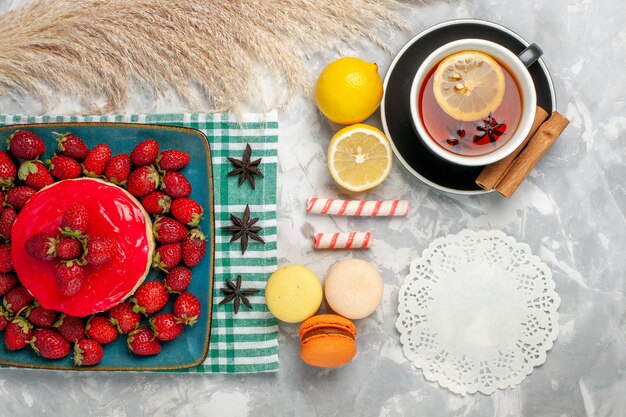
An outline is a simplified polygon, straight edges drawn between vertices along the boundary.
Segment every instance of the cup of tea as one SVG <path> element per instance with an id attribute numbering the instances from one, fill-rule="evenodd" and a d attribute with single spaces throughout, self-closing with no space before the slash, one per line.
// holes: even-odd
<path id="1" fill-rule="evenodd" d="M 490 164 L 506 157 L 519 147 L 529 133 L 534 120 L 537 100 L 533 81 L 527 68 L 542 55 L 541 49 L 534 43 L 517 55 L 497 43 L 479 39 L 463 39 L 443 45 L 428 56 L 419 67 L 412 84 L 410 99 L 412 122 L 419 137 L 430 150 L 445 161 L 467 166 L 478 166 Z"/>

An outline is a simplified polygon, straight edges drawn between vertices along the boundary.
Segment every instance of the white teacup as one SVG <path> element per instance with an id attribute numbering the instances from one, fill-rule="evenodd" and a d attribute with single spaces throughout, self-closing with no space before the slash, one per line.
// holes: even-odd
<path id="1" fill-rule="evenodd" d="M 468 166 L 480 166 L 490 164 L 503 159 L 519 147 L 529 133 L 535 117 L 537 99 L 534 83 L 527 68 L 541 56 L 542 51 L 536 44 L 532 44 L 517 56 L 508 49 L 496 43 L 479 39 L 463 39 L 446 44 L 436 50 L 427 57 L 419 67 L 412 84 L 410 99 L 411 112 L 413 124 L 418 135 L 424 144 L 434 153 L 443 159 L 456 164 Z M 453 153 L 438 145 L 434 139 L 430 136 L 421 119 L 418 100 L 422 85 L 432 68 L 449 55 L 466 50 L 481 51 L 495 58 L 503 64 L 517 80 L 522 98 L 522 104 L 521 117 L 516 130 L 505 144 L 489 153 L 477 156 L 465 156 Z"/>

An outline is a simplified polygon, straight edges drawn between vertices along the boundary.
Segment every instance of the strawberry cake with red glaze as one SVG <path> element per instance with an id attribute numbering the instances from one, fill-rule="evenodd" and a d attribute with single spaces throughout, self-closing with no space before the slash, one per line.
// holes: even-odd
<path id="1" fill-rule="evenodd" d="M 13 228 L 12 259 L 14 267 L 22 284 L 27 288 L 43 307 L 81 317 L 108 310 L 130 296 L 141 284 L 149 273 L 155 244 L 153 238 L 150 217 L 137 200 L 125 190 L 113 184 L 101 180 L 89 178 L 58 181 L 36 193 L 21 210 Z M 85 269 L 85 279 L 79 291 L 73 296 L 63 296 L 55 281 L 55 267 L 57 262 L 42 262 L 28 255 L 25 249 L 25 242 L 32 236 L 40 232 L 56 233 L 66 208 L 75 203 L 82 203 L 89 212 L 89 227 L 86 234 L 113 238 L 117 244 L 117 254 L 111 261 L 98 267 L 87 265 Z"/>

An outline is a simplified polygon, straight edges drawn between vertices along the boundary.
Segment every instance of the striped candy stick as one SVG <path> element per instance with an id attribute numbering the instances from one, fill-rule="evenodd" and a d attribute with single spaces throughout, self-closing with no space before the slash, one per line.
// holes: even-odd
<path id="1" fill-rule="evenodd" d="M 314 249 L 366 249 L 372 246 L 372 236 L 370 232 L 349 232 L 345 233 L 335 232 L 329 233 L 314 233 Z"/>
<path id="2" fill-rule="evenodd" d="M 307 202 L 306 212 L 317 214 L 356 216 L 403 216 L 407 215 L 409 208 L 408 200 L 393 200 L 385 201 L 379 200 L 375 201 L 357 200 L 340 200 L 312 197 Z"/>

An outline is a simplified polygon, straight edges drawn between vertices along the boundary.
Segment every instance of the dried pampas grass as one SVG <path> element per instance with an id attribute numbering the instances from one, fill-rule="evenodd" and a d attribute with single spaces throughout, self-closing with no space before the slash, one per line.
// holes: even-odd
<path id="1" fill-rule="evenodd" d="M 256 84 L 262 72 L 269 72 L 279 92 L 271 106 L 283 104 L 297 89 L 311 86 L 311 75 L 306 63 L 306 54 L 331 49 L 329 43 L 335 38 L 347 43 L 364 40 L 383 46 L 377 35 L 382 28 L 399 25 L 397 10 L 400 0 L 44 0 L 0 16 L 0 95 L 31 96 L 41 100 L 44 111 L 53 96 L 65 95 L 79 99 L 89 111 L 109 112 L 122 110 L 129 99 L 129 85 L 135 83 L 154 92 L 156 98 L 162 98 L 165 91 L 172 89 L 192 111 L 218 111 L 238 109 L 241 103 L 250 102 L 258 88 Z"/>

